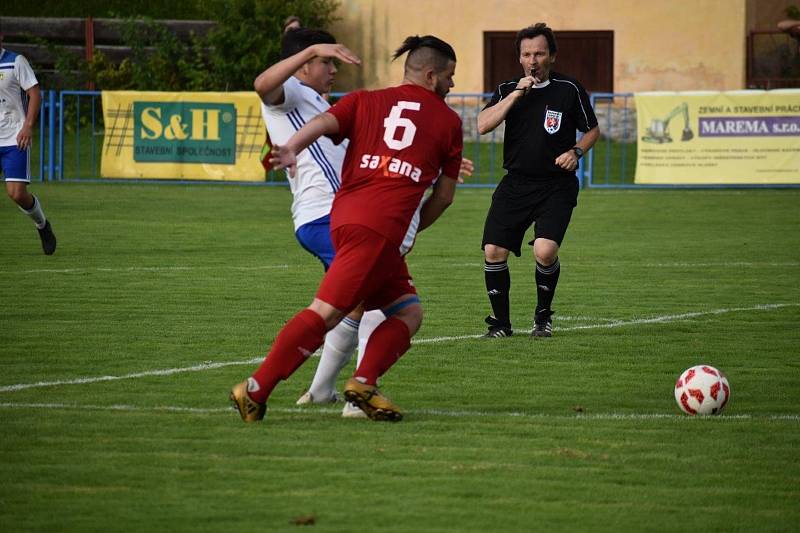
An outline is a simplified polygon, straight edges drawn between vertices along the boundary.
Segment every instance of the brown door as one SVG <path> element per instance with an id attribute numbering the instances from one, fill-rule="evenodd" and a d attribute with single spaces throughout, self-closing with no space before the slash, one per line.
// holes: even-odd
<path id="1" fill-rule="evenodd" d="M 514 43 L 516 32 L 501 32 L 484 32 L 484 93 L 493 93 L 499 84 L 503 82 L 521 75 L 522 71 L 518 58 Z"/>
<path id="2" fill-rule="evenodd" d="M 558 46 L 558 51 L 553 69 L 578 80 L 589 93 L 598 92 L 613 92 L 613 31 L 554 31 Z M 489 93 L 494 91 L 498 84 L 518 76 L 522 73 L 514 43 L 516 32 L 498 32 L 484 32 L 484 91 Z"/>

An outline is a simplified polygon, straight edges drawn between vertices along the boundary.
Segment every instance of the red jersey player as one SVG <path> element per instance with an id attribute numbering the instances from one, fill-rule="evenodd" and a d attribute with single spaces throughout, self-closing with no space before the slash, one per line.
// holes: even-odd
<path id="1" fill-rule="evenodd" d="M 395 59 L 408 52 L 402 85 L 377 91 L 358 91 L 347 95 L 333 107 L 307 123 L 282 146 L 273 147 L 272 165 L 293 171 L 298 153 L 324 134 L 338 142 L 349 139 L 342 172 L 342 185 L 335 197 L 331 213 L 331 235 L 337 253 L 310 306 L 298 313 L 282 328 L 263 363 L 251 377 L 233 387 L 230 396 L 245 423 L 263 419 L 267 399 L 279 381 L 287 379 L 322 343 L 325 334 L 362 301 L 367 309 L 381 309 L 387 318 L 370 336 L 364 358 L 345 387 L 345 398 L 359 406 L 372 420 L 401 420 L 401 409 L 378 391 L 377 380 L 410 348 L 410 340 L 422 323 L 422 308 L 400 248 L 426 189 L 433 184 L 433 192 L 422 204 L 418 229 L 422 230 L 432 224 L 452 202 L 462 160 L 462 131 L 460 117 L 443 102 L 452 85 L 457 56 L 450 45 L 434 36 L 408 37 L 394 55 Z"/>

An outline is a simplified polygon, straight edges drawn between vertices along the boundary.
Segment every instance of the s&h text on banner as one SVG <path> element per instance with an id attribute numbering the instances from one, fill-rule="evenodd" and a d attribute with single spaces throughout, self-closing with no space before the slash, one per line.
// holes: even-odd
<path id="1" fill-rule="evenodd" d="M 638 146 L 635 182 L 643 184 L 800 184 L 800 89 L 768 91 L 639 93 L 635 95 L 638 127 Z"/>
<path id="2" fill-rule="evenodd" d="M 102 96 L 105 130 L 101 164 L 101 176 L 111 178 L 217 180 L 232 181 L 265 181 L 265 172 L 260 160 L 260 152 L 266 138 L 258 95 L 252 92 L 196 92 L 190 93 L 115 91 L 103 91 Z"/>

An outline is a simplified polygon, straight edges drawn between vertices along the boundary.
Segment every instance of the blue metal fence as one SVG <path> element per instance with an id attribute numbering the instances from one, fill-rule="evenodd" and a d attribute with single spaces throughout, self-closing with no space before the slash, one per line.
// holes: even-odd
<path id="1" fill-rule="evenodd" d="M 98 129 L 97 120 L 97 105 L 98 99 L 101 95 L 101 91 L 61 91 L 59 95 L 59 138 L 58 179 L 65 179 L 67 161 L 65 147 L 66 137 L 65 133 L 69 132 L 74 134 L 74 145 L 70 151 L 72 155 L 71 162 L 74 169 L 76 178 L 100 178 L 97 144 Z M 89 150 L 89 172 L 86 171 L 87 165 L 81 165 L 81 157 L 84 150 Z M 85 114 L 82 121 L 82 104 L 88 104 L 88 118 Z M 84 142 L 87 131 L 88 130 L 89 142 Z M 85 101 L 80 101 L 83 96 Z"/>
<path id="2" fill-rule="evenodd" d="M 590 97 L 591 104 L 597 116 L 602 136 L 587 154 L 586 167 L 583 172 L 584 184 L 589 187 L 601 188 L 633 186 L 636 164 L 636 111 L 630 107 L 633 93 L 593 93 Z"/>
<path id="3" fill-rule="evenodd" d="M 101 104 L 101 91 L 44 91 L 43 105 L 40 119 L 39 166 L 39 180 L 48 180 L 92 181 L 100 178 L 100 157 L 104 132 Z M 470 187 L 493 187 L 503 175 L 502 162 L 502 127 L 482 137 L 477 130 L 477 116 L 490 94 L 478 93 L 456 93 L 447 96 L 448 104 L 461 115 L 464 126 L 464 155 L 474 161 L 475 173 L 464 185 Z M 283 173 L 270 172 L 265 174 L 264 184 L 286 184 Z M 341 97 L 345 93 L 332 93 L 333 98 Z"/>
<path id="4" fill-rule="evenodd" d="M 100 152 L 104 132 L 99 91 L 43 91 L 43 102 L 40 120 L 39 143 L 39 180 L 95 180 L 100 178 Z M 603 188 L 658 188 L 735 187 L 730 185 L 644 185 L 635 183 L 637 144 L 636 111 L 632 93 L 593 93 L 590 99 L 598 118 L 602 135 L 591 151 L 579 163 L 577 175 L 582 187 Z M 477 129 L 477 116 L 491 95 L 487 93 L 454 93 L 447 96 L 447 103 L 461 116 L 464 129 L 464 156 L 473 160 L 475 167 L 474 175 L 463 185 L 469 187 L 493 187 L 504 174 L 502 150 L 504 131 L 503 124 L 487 135 L 480 135 Z M 271 172 L 266 174 L 263 184 L 282 185 L 286 183 L 282 173 Z M 776 187 L 776 185 L 753 185 L 743 187 Z M 345 93 L 332 93 L 333 98 L 341 97 Z"/>
<path id="5" fill-rule="evenodd" d="M 50 90 L 42 91 L 42 101 L 39 118 L 39 141 L 38 152 L 38 175 L 32 172 L 32 178 L 37 177 L 41 181 L 50 181 L 54 179 L 55 159 L 56 157 L 55 152 L 56 118 L 55 120 L 56 100 L 55 91 Z"/>

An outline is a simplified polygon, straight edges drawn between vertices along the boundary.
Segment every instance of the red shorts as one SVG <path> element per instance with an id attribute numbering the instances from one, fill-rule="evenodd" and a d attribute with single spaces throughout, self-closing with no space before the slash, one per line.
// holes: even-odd
<path id="1" fill-rule="evenodd" d="M 342 226 L 332 230 L 331 235 L 336 252 L 333 262 L 323 278 L 316 297 L 343 312 L 349 312 L 362 302 L 367 310 L 384 308 L 405 294 L 417 294 L 404 258 L 401 254 L 398 246 L 390 242 L 382 235 L 364 226 L 351 224 Z"/>

